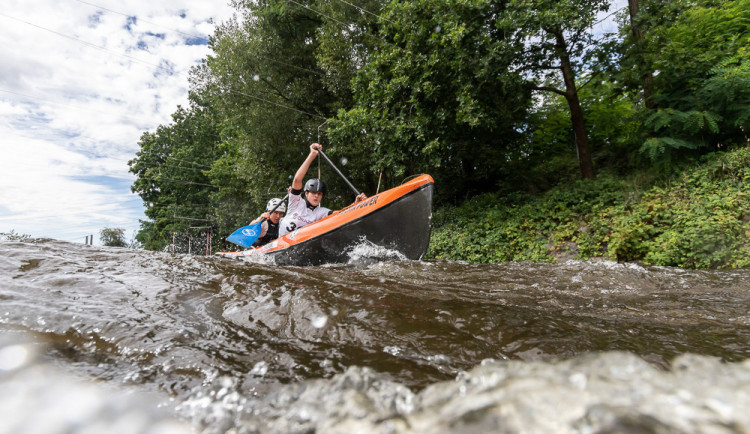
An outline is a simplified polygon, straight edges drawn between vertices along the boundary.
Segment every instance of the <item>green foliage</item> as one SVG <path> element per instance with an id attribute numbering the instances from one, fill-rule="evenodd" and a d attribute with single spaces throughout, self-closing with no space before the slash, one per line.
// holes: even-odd
<path id="1" fill-rule="evenodd" d="M 726 154 L 719 153 L 708 156 L 698 170 L 685 172 L 669 189 L 656 187 L 644 196 L 639 206 L 615 221 L 613 239 L 610 247 L 611 255 L 622 260 L 638 259 L 650 264 L 679 266 L 685 268 L 725 268 L 750 266 L 750 251 L 748 223 L 750 219 L 750 188 L 750 149 L 745 148 Z"/>
<path id="2" fill-rule="evenodd" d="M 523 170 L 507 174 L 511 185 L 521 186 L 530 191 L 544 191 L 561 182 L 569 182 L 577 178 L 579 173 L 575 150 L 575 140 L 570 120 L 570 111 L 565 98 L 548 93 L 539 105 L 530 113 L 528 121 L 529 126 L 524 137 L 524 144 L 509 154 Z M 640 140 L 640 125 L 630 98 L 617 94 L 614 83 L 587 77 L 589 83 L 580 89 L 579 96 L 585 112 L 593 158 L 596 165 L 621 174 L 627 173 L 635 167 L 632 155 Z"/>
<path id="3" fill-rule="evenodd" d="M 592 28 L 599 15 L 609 10 L 610 2 L 606 0 L 570 0 L 563 2 L 553 2 L 546 0 L 509 0 L 496 21 L 497 29 L 504 35 L 502 49 L 510 57 L 509 64 L 523 78 L 525 87 L 538 91 L 551 93 L 562 96 L 566 101 L 578 162 L 583 178 L 594 178 L 594 171 L 584 110 L 581 106 L 579 92 L 580 88 L 579 77 L 587 71 L 592 71 L 590 59 L 598 52 L 600 46 L 607 43 L 613 34 L 596 35 Z"/>
<path id="4" fill-rule="evenodd" d="M 512 46 L 514 67 L 522 68 L 528 72 L 536 85 L 548 85 L 554 83 L 561 83 L 560 68 L 563 57 L 569 58 L 577 71 L 583 70 L 585 61 L 599 45 L 612 35 L 595 35 L 592 29 L 600 14 L 608 11 L 611 3 L 605 0 L 569 0 L 564 2 L 544 0 L 511 0 L 506 3 L 504 12 L 497 17 L 496 24 L 499 30 L 508 35 L 507 44 Z M 559 38 L 565 39 L 565 46 L 561 46 Z"/>
<path id="5" fill-rule="evenodd" d="M 519 124 L 529 103 L 529 92 L 521 86 L 518 76 L 508 73 L 510 58 L 499 50 L 502 34 L 494 30 L 494 22 L 502 5 L 487 0 L 466 2 L 450 1 L 416 0 L 389 4 L 381 21 L 378 47 L 353 81 L 355 104 L 350 110 L 341 110 L 331 128 L 331 137 L 340 149 L 361 149 L 370 154 L 370 171 L 376 173 L 385 172 L 386 179 L 396 181 L 417 173 L 431 173 L 441 187 L 438 191 L 438 200 L 454 201 L 468 194 L 492 190 L 503 173 L 508 171 L 506 153 L 520 137 Z"/>
<path id="6" fill-rule="evenodd" d="M 717 153 L 705 158 L 700 166 L 690 168 L 674 179 L 669 186 L 652 186 L 643 194 L 634 194 L 632 185 L 613 177 L 603 176 L 596 182 L 582 181 L 558 187 L 541 196 L 511 196 L 503 198 L 492 195 L 484 195 L 468 201 L 458 208 L 448 207 L 438 210 L 435 214 L 433 234 L 428 254 L 430 258 L 464 260 L 473 262 L 532 261 L 552 261 L 558 258 L 588 259 L 598 257 L 621 261 L 638 261 L 648 264 L 689 268 L 727 268 L 750 267 L 750 148 L 746 147 L 729 153 Z"/>
<path id="7" fill-rule="evenodd" d="M 139 143 L 140 149 L 134 159 L 129 161 L 130 171 L 138 177 L 130 189 L 141 197 L 146 207 L 145 214 L 150 220 L 141 222 L 141 229 L 135 237 L 147 249 L 160 250 L 169 242 L 173 231 L 188 231 L 190 227 L 211 225 L 213 221 L 212 215 L 211 194 L 215 189 L 207 175 L 210 165 L 216 158 L 216 147 L 219 140 L 217 126 L 210 109 L 198 105 L 195 98 L 189 109 L 179 108 L 172 116 L 174 124 L 159 127 L 152 133 L 144 133 Z"/>
<path id="8" fill-rule="evenodd" d="M 119 247 L 127 247 L 128 245 L 125 239 L 125 230 L 121 228 L 105 228 L 100 231 L 100 240 L 104 246 Z"/>
<path id="9" fill-rule="evenodd" d="M 622 174 L 630 172 L 635 166 L 634 151 L 641 139 L 640 133 L 641 129 L 632 97 L 628 95 L 620 95 L 616 90 L 617 86 L 614 82 L 594 76 L 586 76 L 587 84 L 578 91 L 584 110 L 595 165 Z"/>
<path id="10" fill-rule="evenodd" d="M 575 181 L 568 185 L 556 188 L 541 197 L 515 196 L 503 198 L 487 195 L 468 201 L 460 207 L 443 209 L 436 213 L 435 224 L 428 255 L 436 260 L 441 258 L 476 262 L 534 261 L 549 262 L 554 261 L 557 254 L 568 251 L 571 243 L 580 243 L 589 251 L 593 250 L 592 230 L 591 225 L 585 218 L 593 212 L 620 202 L 619 183 L 612 178 L 602 177 L 599 181 L 583 180 Z M 603 228 L 599 226 L 592 229 L 598 234 Z M 450 215 L 450 219 L 444 218 L 443 213 Z"/>
<path id="11" fill-rule="evenodd" d="M 745 144 L 747 140 L 746 132 L 750 124 L 750 53 L 750 0 L 728 0 L 722 1 L 705 0 L 692 4 L 677 2 L 668 6 L 657 1 L 641 11 L 640 25 L 645 27 L 643 46 L 637 54 L 642 60 L 642 64 L 655 74 L 653 81 L 652 109 L 645 109 L 643 128 L 650 134 L 639 150 L 653 162 L 667 168 L 678 158 L 693 157 L 712 151 Z M 668 18 L 662 18 L 666 9 Z M 625 61 L 623 67 L 629 67 Z"/>
<path id="12" fill-rule="evenodd" d="M 640 39 L 624 19 L 619 45 L 591 31 L 610 3 L 603 0 L 548 1 L 430 0 L 335 2 L 324 1 L 236 0 L 237 17 L 218 26 L 209 44 L 213 53 L 191 72 L 190 107 L 176 109 L 172 123 L 143 134 L 130 168 L 137 178 L 131 189 L 142 197 L 149 220 L 143 222 L 136 239 L 148 249 L 162 249 L 176 232 L 183 233 L 209 225 L 221 239 L 256 216 L 270 197 L 283 195 L 311 142 L 319 141 L 351 181 L 367 194 L 397 185 L 410 175 L 428 172 L 437 180 L 436 204 L 466 204 L 435 213 L 436 221 L 455 229 L 457 238 L 437 228 L 431 253 L 444 258 L 455 254 L 471 261 L 536 260 L 604 255 L 610 258 L 704 266 L 742 263 L 742 248 L 732 243 L 741 209 L 742 196 L 720 196 L 703 214 L 674 198 L 670 189 L 644 191 L 622 181 L 646 159 L 666 177 L 709 152 L 745 146 L 750 125 L 750 0 L 644 1 L 633 25 L 642 31 Z M 352 193 L 324 161 L 319 168 L 330 189 L 325 205 L 334 209 L 351 203 Z M 588 151 L 602 178 L 598 183 L 574 183 Z M 640 95 L 648 74 L 653 74 L 648 108 Z M 690 241 L 700 257 L 681 257 Z M 680 208 L 695 221 L 675 215 Z M 713 226 L 726 235 L 710 235 Z M 696 188 L 694 195 L 711 193 Z"/>
<path id="13" fill-rule="evenodd" d="M 370 163 L 367 159 L 356 158 L 348 149 L 332 150 L 325 137 L 327 120 L 340 108 L 350 106 L 352 97 L 349 81 L 356 68 L 367 59 L 369 47 L 366 43 L 376 19 L 346 4 L 313 1 L 297 4 L 284 1 L 240 2 L 237 9 L 244 19 L 225 23 L 218 27 L 212 46 L 215 55 L 208 58 L 203 69 L 196 71 L 193 78 L 194 90 L 208 99 L 220 118 L 223 152 L 210 173 L 213 182 L 220 190 L 212 197 L 218 207 L 220 232 L 255 217 L 267 200 L 286 190 L 297 168 L 307 154 L 309 143 L 320 141 L 332 157 L 345 158 L 349 162 L 347 173 L 357 185 L 362 185 L 362 170 Z M 331 194 L 326 199 L 326 206 L 335 207 L 350 203 L 353 197 L 348 194 L 346 186 L 325 163 L 322 168 L 322 177 L 329 183 Z M 362 5 L 378 10 L 379 1 L 369 1 Z M 341 23 L 353 23 L 348 29 L 342 29 Z"/>

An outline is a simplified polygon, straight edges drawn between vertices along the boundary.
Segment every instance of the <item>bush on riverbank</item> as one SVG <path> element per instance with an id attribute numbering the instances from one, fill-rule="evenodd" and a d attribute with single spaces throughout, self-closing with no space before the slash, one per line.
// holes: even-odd
<path id="1" fill-rule="evenodd" d="M 750 268 L 750 148 L 746 147 L 731 152 L 709 154 L 697 165 L 664 182 L 648 186 L 603 174 L 593 181 L 583 180 L 560 186 L 540 196 L 517 194 L 502 197 L 492 194 L 478 196 L 457 207 L 446 207 L 435 211 L 428 259 L 446 259 L 485 263 L 515 261 L 551 262 L 567 259 L 588 259 L 598 257 L 620 261 L 636 261 L 653 265 L 676 266 L 684 268 Z"/>

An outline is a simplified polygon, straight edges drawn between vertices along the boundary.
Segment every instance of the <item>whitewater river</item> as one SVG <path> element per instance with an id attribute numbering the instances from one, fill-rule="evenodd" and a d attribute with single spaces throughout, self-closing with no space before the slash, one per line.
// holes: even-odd
<path id="1" fill-rule="evenodd" d="M 382 261 L 320 267 L 284 267 L 228 259 L 87 246 L 48 240 L 1 241 L 0 249 L 0 432 L 37 433 L 105 432 L 138 433 L 294 433 L 311 432 L 372 433 L 511 432 L 750 432 L 750 325 L 750 271 L 693 271 L 607 262 L 523 263 L 480 265 L 452 262 Z"/>

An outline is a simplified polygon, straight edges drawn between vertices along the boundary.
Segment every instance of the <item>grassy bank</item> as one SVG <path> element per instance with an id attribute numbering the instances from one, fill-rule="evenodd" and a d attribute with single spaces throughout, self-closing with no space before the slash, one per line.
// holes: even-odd
<path id="1" fill-rule="evenodd" d="M 665 182 L 651 184 L 601 175 L 594 181 L 578 181 L 558 187 L 540 196 L 517 194 L 502 197 L 490 194 L 476 197 L 457 207 L 439 209 L 434 212 L 432 238 L 426 259 L 446 259 L 485 263 L 515 261 L 551 262 L 568 259 L 588 259 L 597 257 L 620 261 L 635 261 L 653 265 L 676 266 L 689 269 L 750 267 L 750 147 L 729 152 L 712 154 Z"/>

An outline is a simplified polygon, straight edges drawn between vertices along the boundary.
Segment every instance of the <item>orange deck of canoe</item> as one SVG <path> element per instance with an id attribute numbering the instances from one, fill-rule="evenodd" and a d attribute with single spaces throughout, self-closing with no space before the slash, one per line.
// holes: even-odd
<path id="1" fill-rule="evenodd" d="M 282 253 L 286 259 L 283 263 L 298 264 L 307 264 L 320 263 L 319 259 L 296 257 L 308 255 L 323 256 L 324 262 L 336 262 L 341 250 L 354 240 L 364 238 L 376 244 L 405 251 L 406 256 L 411 259 L 419 259 L 426 249 L 429 239 L 432 191 L 434 180 L 430 175 L 424 174 L 400 185 L 342 209 L 318 221 L 291 232 L 261 247 L 240 252 L 219 252 L 224 256 L 241 256 L 260 253 L 277 256 Z"/>

